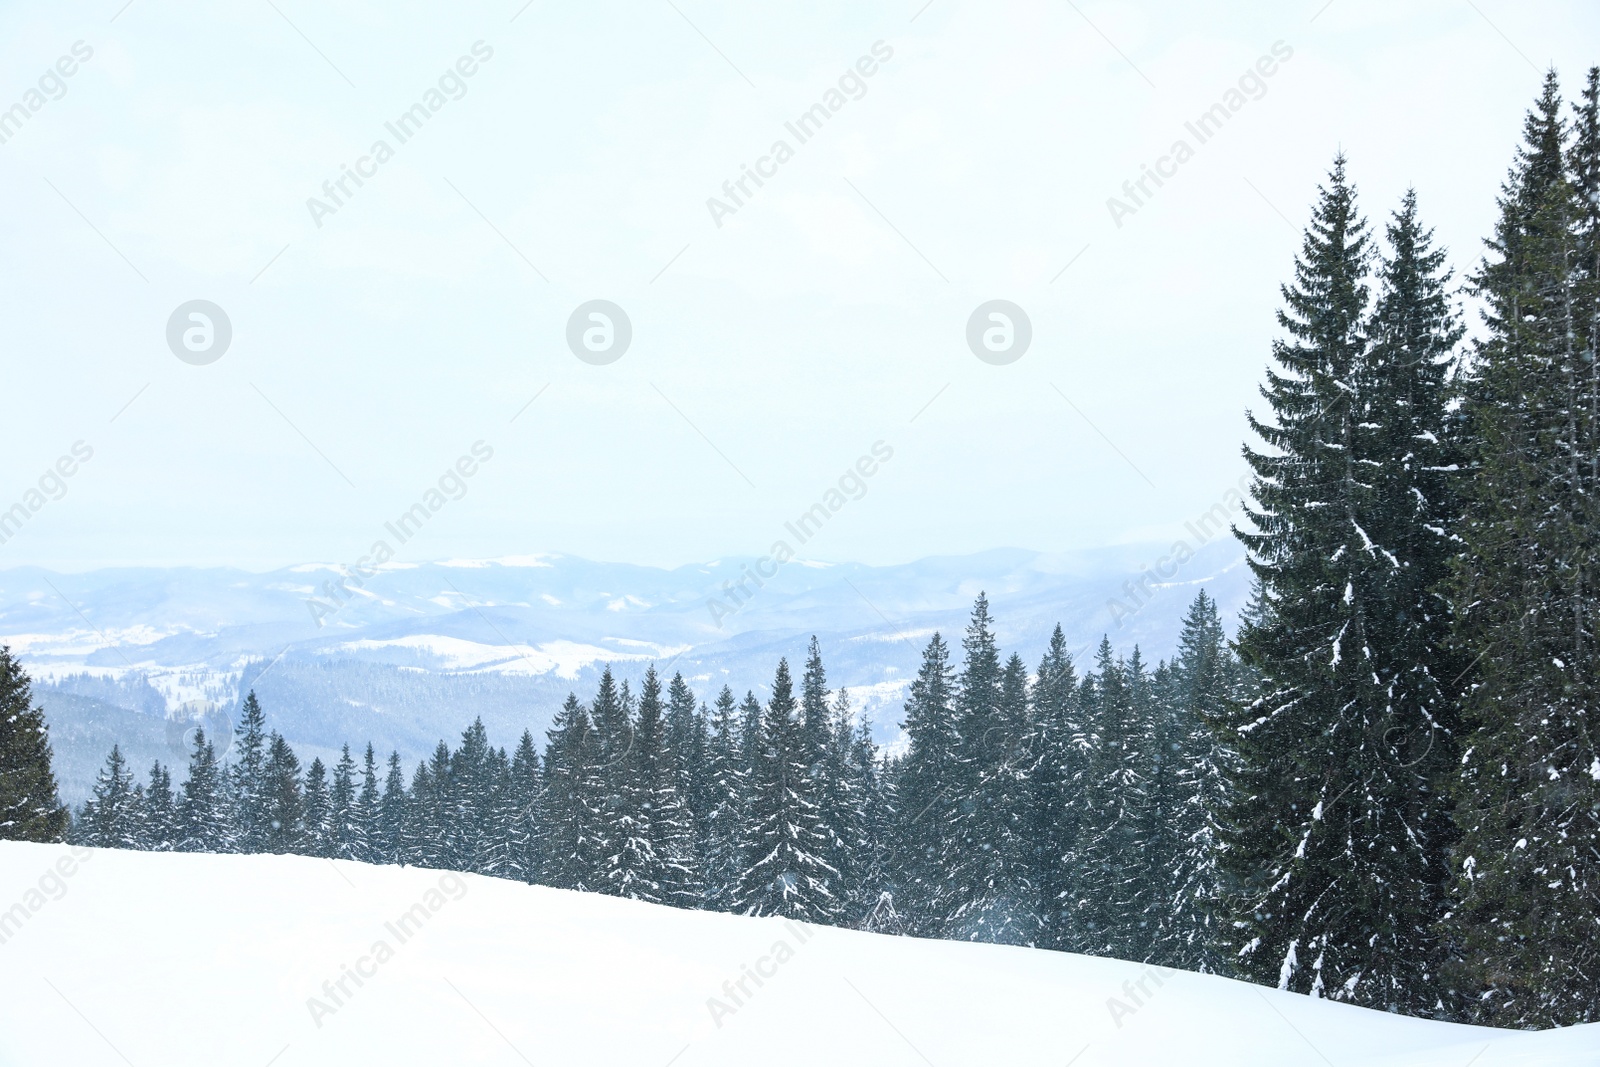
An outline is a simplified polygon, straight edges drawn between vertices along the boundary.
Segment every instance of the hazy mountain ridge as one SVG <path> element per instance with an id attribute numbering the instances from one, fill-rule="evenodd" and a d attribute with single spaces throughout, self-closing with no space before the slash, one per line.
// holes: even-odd
<path id="1" fill-rule="evenodd" d="M 988 593 L 1004 647 L 1035 661 L 1058 621 L 1082 660 L 1105 633 L 1121 653 L 1139 644 L 1149 660 L 1170 654 L 1180 613 L 1201 585 L 1216 597 L 1230 626 L 1248 595 L 1248 575 L 1237 543 L 1218 537 L 1163 581 L 1145 569 L 1164 549 L 1140 544 L 1055 556 L 1012 548 L 885 567 L 794 561 L 758 587 L 746 578 L 742 603 L 731 594 L 754 560 L 733 558 L 669 570 L 556 556 L 389 566 L 334 600 L 342 573 L 330 564 L 307 564 L 262 573 L 226 568 L 122 568 L 66 574 L 21 567 L 0 572 L 0 639 L 22 657 L 51 720 L 64 795 L 81 801 L 112 739 L 143 769 L 155 758 L 181 766 L 195 720 L 225 739 L 233 710 L 246 688 L 256 688 L 273 726 L 309 755 L 334 753 L 341 742 L 399 750 L 409 763 L 481 715 L 496 745 L 512 745 L 525 727 L 539 738 L 569 690 L 587 699 L 604 663 L 635 680 L 651 661 L 668 674 L 680 670 L 707 701 L 725 684 L 762 693 L 779 656 L 798 657 L 811 633 L 820 638 L 832 686 L 845 686 L 887 744 L 897 736 L 905 687 L 933 630 L 958 643 L 974 596 Z M 713 624 L 711 597 L 738 609 Z M 312 597 L 333 610 L 317 622 L 307 601 Z"/>

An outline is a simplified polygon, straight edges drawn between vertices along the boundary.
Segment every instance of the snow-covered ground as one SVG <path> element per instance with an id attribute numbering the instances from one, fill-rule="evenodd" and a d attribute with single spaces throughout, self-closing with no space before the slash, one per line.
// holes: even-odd
<path id="1" fill-rule="evenodd" d="M 476 877 L 292 857 L 149 854 L 0 842 L 0 1065 L 134 1065 L 467 1064 L 728 1065 L 1063 1065 L 1160 1064 L 1496 1067 L 1600 1063 L 1600 1025 L 1541 1033 L 1511 1033 L 1397 1017 L 1209 977 L 1108 960 L 996 946 L 932 942 L 667 908 Z"/>

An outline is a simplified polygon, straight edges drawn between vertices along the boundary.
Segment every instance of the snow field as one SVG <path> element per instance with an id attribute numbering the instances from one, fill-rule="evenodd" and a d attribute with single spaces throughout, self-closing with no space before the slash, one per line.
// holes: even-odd
<path id="1" fill-rule="evenodd" d="M 1118 961 L 1015 948 L 888 937 L 789 922 L 692 912 L 469 875 L 296 857 L 148 853 L 0 842 L 0 1065 L 130 1065 L 469 1064 L 626 1064 L 647 1067 L 748 1064 L 1063 1065 L 1094 1067 L 1116 1064 L 1546 1067 L 1600 1063 L 1600 1025 L 1539 1033 L 1515 1033 L 1398 1017 L 1221 979 Z"/>

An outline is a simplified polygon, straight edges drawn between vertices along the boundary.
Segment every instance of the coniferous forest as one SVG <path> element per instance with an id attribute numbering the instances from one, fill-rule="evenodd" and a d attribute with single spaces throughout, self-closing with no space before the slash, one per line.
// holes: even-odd
<path id="1" fill-rule="evenodd" d="M 150 850 L 279 853 L 445 868 L 691 908 L 796 918 L 887 933 L 1037 946 L 1211 972 L 1390 1011 L 1519 1028 L 1600 1021 L 1600 632 L 1600 67 L 1569 104 L 1552 72 L 1528 115 L 1481 261 L 1455 278 L 1413 192 L 1371 222 L 1341 154 L 1321 186 L 1278 311 L 1279 333 L 1243 454 L 1255 478 L 1240 536 L 1255 578 L 1255 595 L 1233 635 L 1204 591 L 1190 602 L 1172 658 L 1153 663 L 1104 639 L 1089 663 L 1073 663 L 1060 627 L 1032 662 L 999 647 L 988 600 L 979 596 L 964 634 L 931 637 L 904 705 L 905 748 L 886 755 L 829 677 L 817 642 L 776 664 L 764 701 L 728 688 L 696 694 L 680 675 L 602 676 L 597 693 L 568 697 L 543 740 L 525 731 L 512 749 L 494 747 L 478 722 L 414 767 L 365 745 L 305 766 L 251 692 L 226 761 L 198 734 L 187 768 L 129 768 L 114 748 L 91 800 L 69 820 L 55 796 L 44 724 L 19 665 L 0 655 L 0 836 Z"/>

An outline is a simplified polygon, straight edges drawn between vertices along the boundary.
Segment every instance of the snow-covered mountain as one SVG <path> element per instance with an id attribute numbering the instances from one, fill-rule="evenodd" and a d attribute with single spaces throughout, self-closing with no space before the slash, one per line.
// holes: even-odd
<path id="1" fill-rule="evenodd" d="M 667 907 L 467 875 L 298 857 L 142 853 L 0 841 L 0 1064 L 264 1064 L 636 1064 L 648 1067 L 821 1064 L 1061 1066 L 1334 1064 L 1340 1067 L 1575 1067 L 1600 1061 L 1600 1024 L 1543 1032 L 1502 1031 L 1402 1017 L 1218 978 L 1113 960 L 994 945 L 930 941 Z"/>
<path id="2" fill-rule="evenodd" d="M 801 657 L 810 634 L 819 636 L 833 686 L 846 686 L 885 744 L 895 742 L 904 692 L 928 638 L 936 629 L 956 644 L 977 593 L 987 591 L 1003 645 L 1035 663 L 1057 622 L 1082 660 L 1105 633 L 1123 653 L 1138 643 L 1151 661 L 1172 651 L 1180 616 L 1197 589 L 1205 586 L 1231 622 L 1247 598 L 1248 574 L 1236 542 L 1221 535 L 1178 554 L 1172 546 L 1128 545 L 1063 556 L 1009 549 L 884 567 L 739 558 L 664 570 L 557 555 L 347 567 L 316 563 L 262 573 L 223 568 L 130 568 L 59 574 L 31 567 L 0 571 L 0 640 L 22 658 L 48 714 L 64 796 L 80 802 L 114 741 L 141 771 L 154 759 L 181 765 L 195 724 L 226 742 L 241 693 L 254 687 L 273 725 L 306 754 L 327 757 L 343 742 L 399 750 L 410 762 L 481 715 L 495 744 L 512 745 L 525 727 L 538 739 L 569 690 L 587 699 L 604 664 L 635 680 L 650 662 L 669 674 L 679 670 L 708 701 L 723 684 L 762 693 L 780 656 Z"/>

